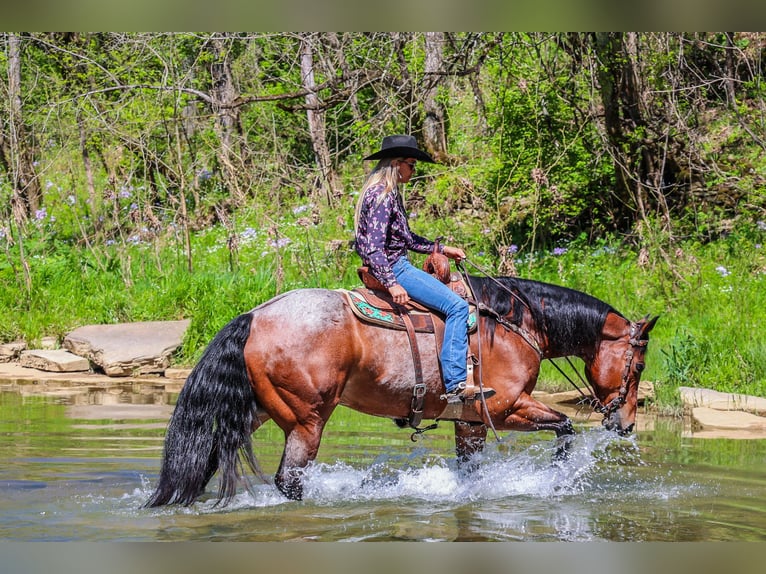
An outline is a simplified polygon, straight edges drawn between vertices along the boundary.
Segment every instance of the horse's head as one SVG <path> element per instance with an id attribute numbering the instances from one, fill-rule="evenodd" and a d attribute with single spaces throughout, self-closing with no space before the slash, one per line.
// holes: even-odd
<path id="1" fill-rule="evenodd" d="M 636 322 L 631 322 L 615 313 L 609 313 L 605 322 L 602 337 L 593 360 L 586 366 L 585 373 L 591 384 L 598 400 L 595 408 L 605 416 L 602 423 L 607 430 L 613 430 L 624 436 L 632 431 L 635 423 L 637 406 L 639 381 L 645 366 L 645 356 L 649 339 L 648 335 L 656 323 L 658 316 L 651 319 L 647 316 Z"/>

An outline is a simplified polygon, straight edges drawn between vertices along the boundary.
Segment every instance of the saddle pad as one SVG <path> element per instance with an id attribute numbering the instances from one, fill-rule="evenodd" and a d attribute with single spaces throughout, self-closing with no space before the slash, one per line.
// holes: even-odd
<path id="1" fill-rule="evenodd" d="M 393 311 L 376 307 L 366 300 L 362 294 L 357 291 L 338 290 L 346 295 L 352 310 L 356 316 L 365 322 L 397 330 L 406 330 L 406 326 L 401 316 Z M 433 321 L 430 313 L 419 311 L 408 311 L 416 332 L 434 333 Z"/>
<path id="2" fill-rule="evenodd" d="M 348 300 L 351 308 L 355 315 L 365 322 L 397 330 L 407 330 L 404 321 L 400 315 L 389 309 L 383 309 L 373 304 L 365 298 L 363 294 L 356 290 L 351 291 L 343 289 L 337 291 L 344 293 Z M 409 310 L 409 314 L 416 332 L 434 333 L 433 316 L 430 312 Z M 473 306 L 468 320 L 468 331 L 472 332 L 476 327 L 477 321 Z"/>

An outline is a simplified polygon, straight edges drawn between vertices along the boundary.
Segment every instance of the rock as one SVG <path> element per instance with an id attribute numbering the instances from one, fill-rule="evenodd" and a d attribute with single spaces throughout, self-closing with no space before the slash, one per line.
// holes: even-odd
<path id="1" fill-rule="evenodd" d="M 561 392 L 551 393 L 535 392 L 535 397 L 547 404 L 576 404 L 583 400 L 582 394 L 576 390 L 570 390 Z M 642 403 L 646 398 L 654 396 L 654 386 L 652 382 L 646 381 L 640 381 L 637 397 L 638 402 Z M 588 390 L 581 385 L 583 393 L 589 396 L 590 394 Z"/>
<path id="2" fill-rule="evenodd" d="M 760 415 L 766 415 L 766 398 L 740 394 L 730 393 L 725 393 L 709 389 L 685 387 L 679 387 L 679 391 L 683 404 L 690 407 L 707 407 L 713 409 L 728 411 L 738 410 Z"/>
<path id="3" fill-rule="evenodd" d="M 169 368 L 164 371 L 165 378 L 176 380 L 185 380 L 189 375 L 192 369 L 190 368 Z"/>
<path id="4" fill-rule="evenodd" d="M 21 352 L 19 362 L 21 366 L 52 372 L 77 372 L 88 371 L 90 367 L 89 361 L 82 357 L 61 349 L 53 350 L 26 350 Z"/>
<path id="5" fill-rule="evenodd" d="M 182 343 L 184 335 L 190 324 L 189 320 L 171 321 L 141 322 L 107 325 L 93 325 L 81 327 L 69 333 L 65 338 L 63 343 L 64 347 L 73 353 L 87 358 L 110 376 L 129 376 L 137 374 L 163 373 L 169 365 L 169 359 L 172 354 Z"/>
<path id="6" fill-rule="evenodd" d="M 26 343 L 22 341 L 13 342 L 4 344 L 0 344 L 0 363 L 15 361 L 19 356 L 21 352 L 26 349 Z"/>
<path id="7" fill-rule="evenodd" d="M 766 431 L 766 418 L 745 412 L 731 410 L 727 411 L 704 407 L 696 407 L 692 409 L 692 416 L 695 422 L 704 429 L 730 429 L 761 432 Z"/>

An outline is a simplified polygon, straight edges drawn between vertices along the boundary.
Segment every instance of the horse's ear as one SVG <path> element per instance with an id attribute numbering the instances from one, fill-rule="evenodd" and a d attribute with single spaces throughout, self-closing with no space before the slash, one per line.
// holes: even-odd
<path id="1" fill-rule="evenodd" d="M 659 314 L 650 320 L 648 313 L 641 321 L 641 335 L 646 335 L 652 330 L 656 323 L 659 318 Z"/>

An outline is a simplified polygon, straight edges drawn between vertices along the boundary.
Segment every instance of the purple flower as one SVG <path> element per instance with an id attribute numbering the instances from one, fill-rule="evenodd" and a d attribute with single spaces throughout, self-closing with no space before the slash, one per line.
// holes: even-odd
<path id="1" fill-rule="evenodd" d="M 559 256 L 564 254 L 567 253 L 568 249 L 560 247 L 555 247 L 552 252 L 554 256 Z"/>
<path id="2" fill-rule="evenodd" d="M 716 271 L 723 277 L 730 275 L 730 272 L 726 267 L 722 266 L 718 266 L 717 268 L 716 266 Z"/>
<path id="3" fill-rule="evenodd" d="M 35 211 L 35 218 L 37 221 L 41 221 L 47 217 L 47 212 L 46 208 L 42 208 Z"/>
<path id="4" fill-rule="evenodd" d="M 272 247 L 278 249 L 286 246 L 293 242 L 290 239 L 286 237 L 285 238 L 281 238 L 277 240 L 273 240 L 268 244 Z"/>
<path id="5" fill-rule="evenodd" d="M 513 244 L 507 248 L 507 253 L 510 254 L 516 254 L 518 251 L 518 246 L 514 244 Z"/>

